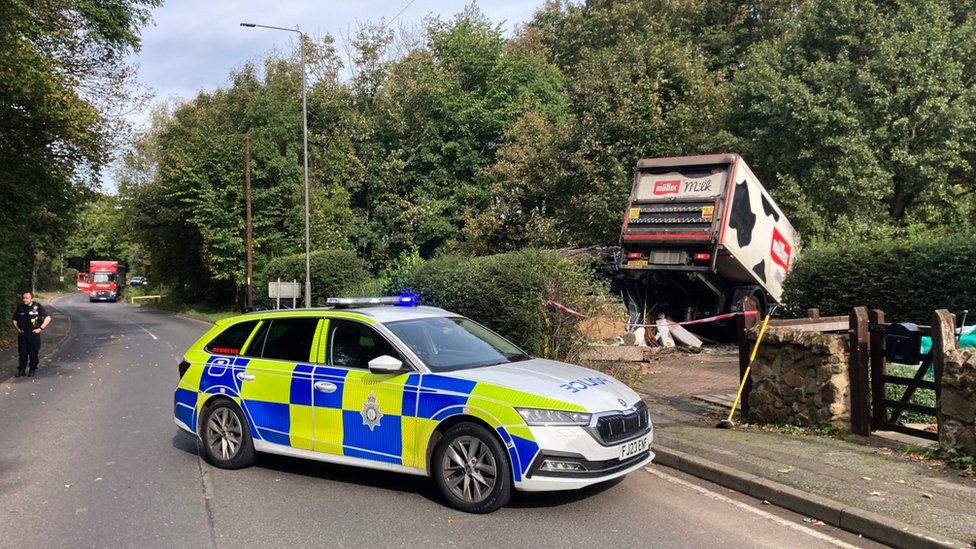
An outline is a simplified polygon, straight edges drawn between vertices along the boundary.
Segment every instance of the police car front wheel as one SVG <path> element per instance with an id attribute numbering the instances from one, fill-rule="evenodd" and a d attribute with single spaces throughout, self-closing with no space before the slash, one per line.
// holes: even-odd
<path id="1" fill-rule="evenodd" d="M 221 400 L 208 407 L 203 419 L 201 437 L 203 444 L 205 456 L 210 463 L 220 468 L 233 469 L 246 467 L 254 463 L 254 451 L 253 444 L 247 424 L 238 408 L 229 401 Z"/>
<path id="2" fill-rule="evenodd" d="M 433 458 L 435 480 L 442 494 L 453 507 L 466 512 L 477 513 L 488 513 L 505 505 L 510 499 L 512 490 L 511 469 L 504 448 L 496 437 L 482 426 L 472 423 L 461 423 L 449 429 L 435 448 Z"/>

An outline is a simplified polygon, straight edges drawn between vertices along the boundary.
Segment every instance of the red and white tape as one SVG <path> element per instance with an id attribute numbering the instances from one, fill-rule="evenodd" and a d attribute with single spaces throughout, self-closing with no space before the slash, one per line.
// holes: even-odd
<path id="1" fill-rule="evenodd" d="M 724 320 L 737 316 L 754 317 L 758 315 L 758 311 L 745 311 L 739 312 L 727 313 L 690 321 L 680 322 L 668 321 L 668 325 L 687 325 L 700 324 Z M 589 318 L 591 317 L 552 300 L 548 300 L 547 303 L 560 309 L 570 314 L 584 318 Z M 634 324 L 618 322 L 622 324 L 627 324 L 630 328 L 645 327 L 657 327 L 657 324 Z"/>

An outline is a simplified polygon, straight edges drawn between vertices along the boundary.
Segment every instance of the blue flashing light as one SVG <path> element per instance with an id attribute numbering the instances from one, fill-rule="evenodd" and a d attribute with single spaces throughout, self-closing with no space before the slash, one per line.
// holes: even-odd
<path id="1" fill-rule="evenodd" d="M 399 295 L 396 305 L 399 306 L 409 307 L 418 305 L 420 299 L 415 295 L 408 293 L 404 293 Z"/>

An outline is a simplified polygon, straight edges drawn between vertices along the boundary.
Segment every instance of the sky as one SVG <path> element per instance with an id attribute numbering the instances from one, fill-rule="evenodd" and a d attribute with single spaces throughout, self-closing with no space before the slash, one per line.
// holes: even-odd
<path id="1" fill-rule="evenodd" d="M 227 84 L 229 73 L 249 60 L 256 60 L 275 48 L 286 49 L 294 43 L 292 33 L 239 26 L 244 21 L 289 28 L 297 26 L 310 35 L 332 34 L 338 41 L 343 34 L 348 36 L 360 23 L 389 21 L 406 6 L 391 27 L 419 25 L 427 15 L 434 14 L 447 18 L 464 9 L 469 0 L 357 0 L 335 1 L 295 0 L 164 0 L 164 4 L 153 12 L 153 23 L 142 31 L 142 50 L 131 57 L 138 66 L 139 83 L 153 92 L 156 102 L 177 98 L 190 99 L 198 92 Z M 504 32 L 510 35 L 516 26 L 529 20 L 544 0 L 482 0 L 476 4 L 492 22 L 502 23 Z M 148 121 L 148 111 L 132 114 L 130 119 L 138 128 Z"/>

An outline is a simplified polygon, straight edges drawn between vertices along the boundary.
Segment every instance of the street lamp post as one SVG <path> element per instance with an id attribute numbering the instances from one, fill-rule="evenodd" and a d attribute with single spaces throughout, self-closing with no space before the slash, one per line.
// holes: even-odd
<path id="1" fill-rule="evenodd" d="M 303 127 L 304 192 L 305 210 L 304 218 L 305 228 L 305 276 L 305 307 L 311 307 L 310 247 L 309 195 L 308 145 L 306 86 L 305 53 L 305 43 L 306 35 L 296 27 L 295 29 L 241 22 L 242 27 L 271 29 L 295 33 L 299 34 L 302 77 L 302 103 Z"/>

